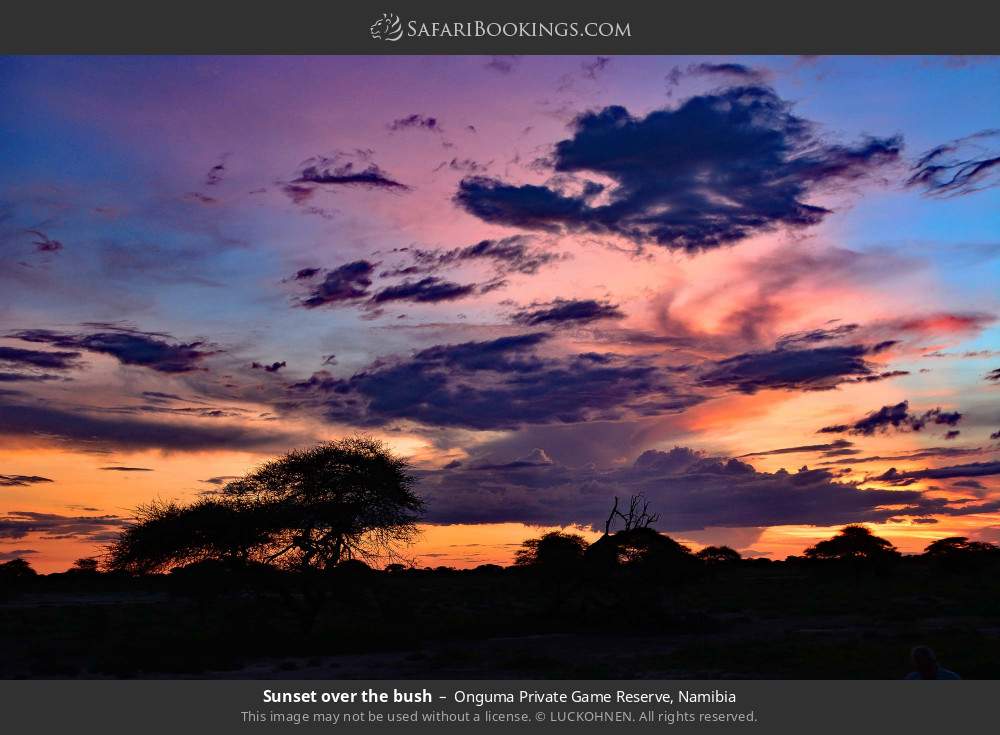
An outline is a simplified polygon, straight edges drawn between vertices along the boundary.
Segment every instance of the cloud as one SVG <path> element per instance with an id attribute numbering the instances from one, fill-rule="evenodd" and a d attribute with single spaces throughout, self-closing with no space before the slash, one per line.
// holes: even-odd
<path id="1" fill-rule="evenodd" d="M 140 467 L 118 466 L 109 466 L 98 468 L 103 471 L 125 472 L 129 473 L 134 472 L 152 472 L 152 469 Z"/>
<path id="2" fill-rule="evenodd" d="M 65 516 L 56 514 L 25 511 L 11 511 L 5 516 L 0 516 L 0 538 L 13 539 L 20 539 L 32 534 L 41 534 L 44 539 L 84 539 L 92 541 L 104 541 L 111 540 L 128 520 L 114 515 L 88 516 Z"/>
<path id="3" fill-rule="evenodd" d="M 775 349 L 800 349 L 804 347 L 810 347 L 820 343 L 837 340 L 852 335 L 860 329 L 860 324 L 851 323 L 829 328 L 822 328 L 792 333 L 780 336 L 775 343 Z"/>
<path id="4" fill-rule="evenodd" d="M 51 351 L 40 351 L 0 346 L 0 364 L 62 370 L 67 370 L 78 366 L 79 352 Z"/>
<path id="5" fill-rule="evenodd" d="M 991 476 L 1000 474 L 1000 461 L 993 461 L 989 462 L 980 462 L 934 468 L 900 472 L 893 468 L 878 476 L 870 479 L 895 484 L 907 484 L 913 481 L 924 479 L 940 479 L 967 478 Z"/>
<path id="6" fill-rule="evenodd" d="M 262 369 L 269 373 L 276 373 L 286 366 L 285 360 L 280 362 L 273 362 L 269 364 L 263 364 L 256 362 L 252 362 L 251 367 L 253 369 Z"/>
<path id="7" fill-rule="evenodd" d="M 293 185 L 351 186 L 367 188 L 403 191 L 409 191 L 410 187 L 392 178 L 375 163 L 348 161 L 338 163 L 339 157 L 321 158 L 314 163 L 309 163 L 300 170 L 296 178 L 291 181 Z"/>
<path id="8" fill-rule="evenodd" d="M 625 316 L 618 306 L 609 302 L 590 299 L 560 299 L 548 303 L 534 304 L 513 314 L 512 322 L 526 326 L 533 326 L 577 324 L 584 324 L 603 319 L 621 319 Z"/>
<path id="9" fill-rule="evenodd" d="M 838 460 L 832 460 L 820 463 L 826 465 L 849 465 L 876 462 L 903 461 L 912 461 L 943 457 L 954 457 L 981 454 L 983 450 L 977 447 L 970 448 L 952 447 L 931 447 L 929 448 L 895 455 L 885 456 L 876 455 L 860 457 L 854 457 Z"/>
<path id="10" fill-rule="evenodd" d="M 143 366 L 159 372 L 170 373 L 183 373 L 201 369 L 200 364 L 204 358 L 214 353 L 201 349 L 206 343 L 199 341 L 188 343 L 169 343 L 169 335 L 145 332 L 127 327 L 105 324 L 100 324 L 104 331 L 73 334 L 59 333 L 45 329 L 33 329 L 17 331 L 7 336 L 29 342 L 50 344 L 57 347 L 89 351 L 113 356 L 122 364 Z"/>
<path id="11" fill-rule="evenodd" d="M 987 374 L 986 379 L 991 381 L 1000 382 L 1000 367 Z"/>
<path id="12" fill-rule="evenodd" d="M 21 558 L 25 556 L 38 554 L 39 552 L 33 549 L 15 549 L 7 551 L 0 551 L 0 562 L 10 561 L 11 560 Z"/>
<path id="13" fill-rule="evenodd" d="M 238 476 L 217 476 L 201 480 L 200 482 L 213 485 L 220 486 L 224 485 L 228 483 L 233 480 L 238 479 Z"/>
<path id="14" fill-rule="evenodd" d="M 741 455 L 741 457 L 765 456 L 797 453 L 832 452 L 836 452 L 853 446 L 853 442 L 846 440 L 838 440 L 830 443 L 805 445 L 753 452 Z"/>
<path id="15" fill-rule="evenodd" d="M 750 84 L 758 84 L 764 81 L 767 75 L 762 71 L 737 63 L 715 63 L 705 62 L 697 64 L 692 64 L 687 67 L 686 73 L 691 76 L 698 76 L 719 77 L 731 82 Z M 671 79 L 678 79 L 674 75 Z"/>
<path id="16" fill-rule="evenodd" d="M 431 250 L 416 248 L 404 248 L 398 252 L 405 252 L 410 258 L 410 265 L 400 267 L 382 274 L 383 276 L 406 275 L 421 273 L 432 273 L 441 269 L 476 261 L 485 261 L 493 264 L 498 274 L 520 273 L 530 275 L 535 274 L 542 266 L 560 260 L 562 256 L 531 246 L 532 238 L 524 235 L 516 235 L 499 239 L 485 239 L 471 245 L 445 250 Z"/>
<path id="17" fill-rule="evenodd" d="M 64 246 L 62 242 L 50 238 L 44 233 L 37 230 L 27 230 L 26 232 L 38 238 L 32 242 L 38 252 L 57 252 L 63 250 Z"/>
<path id="18" fill-rule="evenodd" d="M 508 74 L 512 72 L 515 67 L 520 63 L 521 57 L 517 55 L 494 55 L 482 66 L 487 69 L 502 74 Z"/>
<path id="19" fill-rule="evenodd" d="M 442 132 L 442 128 L 437 118 L 414 113 L 404 117 L 393 120 L 387 127 L 393 132 L 409 129 L 420 129 L 438 133 Z"/>
<path id="20" fill-rule="evenodd" d="M 124 450 L 156 449 L 166 452 L 180 451 L 197 452 L 224 449 L 243 451 L 283 450 L 305 441 L 304 437 L 277 431 L 264 431 L 255 427 L 237 424 L 211 425 L 171 422 L 158 422 L 118 415 L 109 418 L 78 409 L 31 403 L 20 403 L 0 396 L 0 438 L 23 441 L 30 439 L 68 444 L 75 448 L 110 448 Z"/>
<path id="21" fill-rule="evenodd" d="M 667 452 L 652 450 L 643 453 L 631 466 L 605 469 L 590 466 L 574 468 L 553 462 L 541 463 L 529 460 L 483 464 L 444 470 L 418 472 L 419 487 L 427 502 L 427 521 L 434 523 L 470 523 L 515 522 L 543 525 L 583 525 L 601 529 L 615 496 L 644 493 L 654 511 L 661 511 L 660 530 L 677 532 L 714 527 L 738 528 L 796 524 L 828 526 L 856 522 L 879 522 L 895 516 L 921 516 L 959 512 L 946 500 L 928 497 L 918 490 L 865 490 L 852 483 L 838 482 L 830 471 L 803 468 L 795 472 L 760 472 L 740 460 L 706 456 L 690 449 L 679 447 Z"/>
<path id="22" fill-rule="evenodd" d="M 820 391 L 831 389 L 854 378 L 874 375 L 873 366 L 864 358 L 888 348 L 889 342 L 874 345 L 840 345 L 794 349 L 777 347 L 769 351 L 740 354 L 712 363 L 699 378 L 699 383 L 704 386 L 729 387 L 746 394 L 752 394 L 765 389 Z"/>
<path id="23" fill-rule="evenodd" d="M 366 260 L 358 260 L 325 272 L 322 281 L 312 287 L 310 294 L 298 303 L 305 308 L 314 308 L 330 304 L 358 301 L 368 296 L 368 290 L 372 283 L 372 276 L 376 265 Z M 309 268 L 298 271 L 294 278 L 298 280 L 310 280 L 323 271 L 317 268 Z"/>
<path id="24" fill-rule="evenodd" d="M 50 478 L 32 475 L 12 475 L 0 474 L 0 487 L 19 487 L 42 483 L 49 483 L 54 482 Z"/>
<path id="25" fill-rule="evenodd" d="M 20 382 L 35 383 L 39 383 L 51 380 L 63 380 L 65 379 L 57 375 L 51 375 L 48 373 L 16 373 L 0 372 L 0 383 L 15 383 Z"/>
<path id="26" fill-rule="evenodd" d="M 293 390 L 316 398 L 331 420 L 370 426 L 396 420 L 408 420 L 428 425 L 486 429 L 509 429 L 528 424 L 563 424 L 628 417 L 658 415 L 681 411 L 705 399 L 683 392 L 670 382 L 669 372 L 641 357 L 588 353 L 558 357 L 542 357 L 536 350 L 550 338 L 546 333 L 531 333 L 483 341 L 434 346 L 399 360 L 380 360 L 345 381 L 328 375 L 292 386 Z"/>
<path id="27" fill-rule="evenodd" d="M 371 300 L 373 304 L 380 304 L 398 301 L 408 301 L 418 303 L 435 303 L 460 299 L 470 295 L 476 292 L 476 284 L 460 284 L 448 281 L 435 276 L 428 276 L 416 281 L 405 280 L 401 283 L 382 288 L 373 295 Z"/>
<path id="28" fill-rule="evenodd" d="M 871 436 L 877 433 L 887 433 L 890 428 L 903 432 L 908 431 L 919 432 L 929 424 L 954 427 L 962 420 L 962 414 L 958 412 L 947 412 L 937 408 L 926 411 L 921 414 L 910 413 L 908 400 L 897 404 L 883 407 L 850 424 L 828 426 L 818 429 L 819 433 L 849 433 L 859 435 Z"/>
<path id="29" fill-rule="evenodd" d="M 458 205 L 486 222 L 551 232 L 574 231 L 619 235 L 639 243 L 651 242 L 674 249 L 693 252 L 725 245 L 780 226 L 802 227 L 819 223 L 830 211 L 805 201 L 822 187 L 857 179 L 898 158 L 902 142 L 897 138 L 866 138 L 854 146 L 828 144 L 818 138 L 813 124 L 790 113 L 790 105 L 765 86 L 746 86 L 691 98 L 675 109 L 661 109 L 638 118 L 619 105 L 585 113 L 575 120 L 573 137 L 556 143 L 552 163 L 557 174 L 583 178 L 578 192 L 550 184 L 512 184 L 493 178 L 474 176 L 463 179 L 454 198 Z M 610 189 L 601 181 L 609 179 L 615 183 Z"/>
<path id="30" fill-rule="evenodd" d="M 938 146 L 922 155 L 912 167 L 912 174 L 906 182 L 907 186 L 919 188 L 931 196 L 946 197 L 963 195 L 994 186 L 1000 181 L 1000 129 L 988 129 Z"/>

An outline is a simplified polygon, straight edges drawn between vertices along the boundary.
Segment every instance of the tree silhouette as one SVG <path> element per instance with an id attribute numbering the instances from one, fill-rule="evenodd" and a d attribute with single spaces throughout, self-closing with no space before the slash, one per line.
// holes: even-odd
<path id="1" fill-rule="evenodd" d="M 804 554 L 808 559 L 870 561 L 883 560 L 898 557 L 899 553 L 891 542 L 875 535 L 866 527 L 858 525 L 848 525 L 841 529 L 837 536 L 819 542 L 805 550 Z"/>
<path id="2" fill-rule="evenodd" d="M 924 553 L 925 557 L 934 561 L 951 571 L 979 570 L 994 560 L 1000 559 L 1000 547 L 992 543 L 980 541 L 970 541 L 967 537 L 957 536 L 936 540 L 927 546 Z"/>
<path id="3" fill-rule="evenodd" d="M 154 501 L 135 509 L 136 522 L 123 530 L 107 550 L 104 564 L 109 570 L 137 574 L 161 573 L 177 566 L 212 560 L 226 561 L 232 564 L 244 563 L 256 556 L 262 556 L 274 537 L 273 520 L 263 506 L 233 498 L 219 499 L 206 498 L 186 506 L 173 502 Z"/>
<path id="4" fill-rule="evenodd" d="M 659 513 L 649 513 L 649 504 L 644 495 L 640 494 L 630 496 L 629 508 L 626 513 L 619 509 L 619 498 L 615 495 L 613 508 L 610 512 L 605 525 L 605 535 L 609 534 L 616 519 L 621 519 L 624 523 L 624 530 L 628 531 L 637 528 L 650 527 L 660 519 Z"/>
<path id="5" fill-rule="evenodd" d="M 1000 547 L 992 543 L 979 541 L 970 541 L 967 537 L 957 536 L 936 540 L 927 546 L 924 553 L 930 558 L 945 558 L 970 555 L 993 554 L 1000 552 Z"/>
<path id="6" fill-rule="evenodd" d="M 75 560 L 72 566 L 68 571 L 79 574 L 86 574 L 90 575 L 98 573 L 99 561 L 95 558 L 86 557 Z"/>
<path id="7" fill-rule="evenodd" d="M 539 566 L 556 569 L 571 567 L 582 561 L 587 547 L 586 541 L 581 535 L 558 532 L 550 532 L 541 537 L 524 541 L 515 556 L 515 566 Z"/>
<path id="8" fill-rule="evenodd" d="M 296 450 L 266 464 L 226 486 L 220 495 L 187 505 L 155 501 L 136 510 L 136 523 L 123 530 L 107 552 L 105 564 L 111 570 L 138 573 L 162 572 L 177 566 L 211 560 L 224 561 L 231 565 L 262 563 L 299 571 L 331 569 L 346 559 L 370 560 L 394 555 L 397 544 L 411 540 L 422 501 L 415 495 L 405 461 L 393 455 L 382 442 L 364 437 L 351 437 L 305 450 Z"/>
<path id="9" fill-rule="evenodd" d="M 246 476 L 227 485 L 221 494 L 227 501 L 243 503 L 263 510 L 260 527 L 271 535 L 266 562 L 300 570 L 332 568 L 344 559 L 358 559 L 367 562 L 396 557 L 398 545 L 411 541 L 416 532 L 416 523 L 424 503 L 413 491 L 413 479 L 404 460 L 392 454 L 381 441 L 365 437 L 351 437 L 305 450 L 296 450 L 265 464 Z"/>
<path id="10" fill-rule="evenodd" d="M 28 561 L 23 558 L 15 558 L 6 562 L 0 563 L 0 581 L 14 583 L 32 579 L 37 576 L 37 572 L 33 569 Z"/>
<path id="11" fill-rule="evenodd" d="M 703 561 L 711 563 L 730 563 L 740 561 L 742 557 L 737 551 L 728 546 L 723 545 L 721 546 L 708 546 L 697 552 L 696 556 Z"/>

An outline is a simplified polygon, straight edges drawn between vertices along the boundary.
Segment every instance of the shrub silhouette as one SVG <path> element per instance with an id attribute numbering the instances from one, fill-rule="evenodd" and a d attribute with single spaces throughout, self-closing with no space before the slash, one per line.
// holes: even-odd
<path id="1" fill-rule="evenodd" d="M 858 525 L 848 525 L 841 529 L 837 536 L 819 542 L 805 550 L 804 554 L 807 559 L 824 560 L 882 561 L 899 557 L 899 553 L 891 542 L 875 535 L 866 527 Z"/>

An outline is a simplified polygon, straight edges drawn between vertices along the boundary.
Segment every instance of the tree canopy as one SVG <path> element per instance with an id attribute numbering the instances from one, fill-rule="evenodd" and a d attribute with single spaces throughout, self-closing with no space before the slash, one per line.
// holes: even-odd
<path id="1" fill-rule="evenodd" d="M 352 437 L 302 450 L 296 450 L 267 463 L 227 485 L 220 494 L 185 505 L 172 502 L 155 502 L 138 508 L 135 523 L 124 530 L 108 549 L 107 565 L 110 569 L 135 573 L 152 573 L 199 561 L 222 560 L 232 563 L 264 563 L 284 568 L 302 570 L 331 568 L 348 559 L 374 560 L 394 557 L 399 545 L 412 539 L 423 503 L 415 493 L 406 462 L 389 451 L 383 443 L 367 437 Z"/>
<path id="2" fill-rule="evenodd" d="M 836 536 L 819 542 L 804 551 L 806 558 L 824 560 L 877 560 L 898 557 L 899 553 L 891 542 L 875 535 L 870 529 L 860 525 L 847 525 Z"/>

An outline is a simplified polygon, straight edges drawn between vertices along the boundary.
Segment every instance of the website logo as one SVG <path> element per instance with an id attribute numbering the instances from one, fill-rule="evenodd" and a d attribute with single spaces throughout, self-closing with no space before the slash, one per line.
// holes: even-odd
<path id="1" fill-rule="evenodd" d="M 376 40 L 382 40 L 392 42 L 398 41 L 403 36 L 403 29 L 401 21 L 398 15 L 391 13 L 383 13 L 381 18 L 370 27 L 370 33 L 372 38 Z"/>

